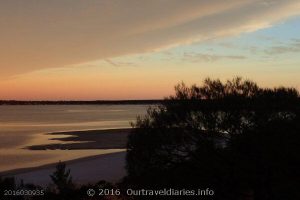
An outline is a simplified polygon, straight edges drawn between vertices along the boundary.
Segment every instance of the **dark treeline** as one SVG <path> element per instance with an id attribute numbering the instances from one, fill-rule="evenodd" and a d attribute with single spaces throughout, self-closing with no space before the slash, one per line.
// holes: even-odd
<path id="1" fill-rule="evenodd" d="M 135 105 L 142 104 L 146 105 L 157 104 L 161 103 L 163 100 L 104 100 L 84 101 L 47 101 L 49 100 L 41 101 L 27 101 L 9 100 L 0 100 L 0 105 Z"/>
<path id="2" fill-rule="evenodd" d="M 241 109 L 250 108 L 254 105 L 256 109 L 282 109 L 283 107 L 287 109 L 294 109 L 294 105 L 299 106 L 300 98 L 295 98 L 287 104 L 274 96 L 274 101 L 270 102 L 268 98 L 246 99 L 197 99 L 181 100 L 175 99 L 153 100 L 106 100 L 84 101 L 39 101 L 29 101 L 7 100 L 0 100 L 0 105 L 159 105 L 168 103 L 169 105 L 174 104 L 174 105 L 178 103 L 183 104 L 188 104 L 193 107 L 196 106 L 201 107 L 201 109 L 213 110 L 214 109 L 218 110 L 219 109 Z"/>
<path id="3" fill-rule="evenodd" d="M 224 83 L 219 80 L 206 79 L 201 86 L 194 85 L 189 87 L 182 83 L 175 87 L 175 95 L 171 96 L 158 107 L 150 108 L 147 115 L 139 118 L 133 125 L 133 132 L 129 136 L 127 148 L 127 169 L 128 175 L 124 180 L 125 185 L 135 188 L 165 188 L 169 187 L 190 189 L 209 188 L 215 190 L 215 195 L 201 198 L 202 199 L 227 200 L 290 200 L 300 199 L 299 191 L 300 175 L 300 108 L 299 93 L 296 89 L 283 87 L 275 88 L 262 88 L 252 81 L 235 78 Z M 179 199 L 188 199 L 188 197 L 182 197 Z"/>

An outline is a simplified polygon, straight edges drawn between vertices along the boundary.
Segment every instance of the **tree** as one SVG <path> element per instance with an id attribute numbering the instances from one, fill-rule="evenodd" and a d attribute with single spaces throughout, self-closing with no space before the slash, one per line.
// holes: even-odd
<path id="1" fill-rule="evenodd" d="M 60 161 L 56 166 L 56 171 L 51 175 L 50 176 L 52 180 L 55 185 L 58 192 L 60 194 L 63 196 L 68 194 L 74 187 L 70 173 L 70 169 L 66 169 L 66 164 Z"/>
<path id="2" fill-rule="evenodd" d="M 130 135 L 127 147 L 127 166 L 128 176 L 125 180 L 134 187 L 189 187 L 196 188 L 200 186 L 213 187 L 217 192 L 219 199 L 238 199 L 241 193 L 250 191 L 264 199 L 271 195 L 273 199 L 280 199 L 278 193 L 276 195 L 274 183 L 281 185 L 280 181 L 294 180 L 296 173 L 295 166 L 288 165 L 289 162 L 295 163 L 299 160 L 292 151 L 297 151 L 299 144 L 299 115 L 299 92 L 293 88 L 261 88 L 255 83 L 238 77 L 224 83 L 219 80 L 206 79 L 202 86 L 194 85 L 188 88 L 183 82 L 175 87 L 175 95 L 165 99 L 163 103 L 156 107 L 149 108 L 146 116 L 137 118 L 137 120 L 133 125 L 133 131 Z M 285 176 L 275 176 L 282 167 L 289 171 Z M 283 160 L 285 161 L 279 168 L 275 165 Z M 268 170 L 274 174 L 268 174 Z M 287 149 L 290 145 L 292 150 Z M 272 155 L 272 151 L 277 153 Z"/>

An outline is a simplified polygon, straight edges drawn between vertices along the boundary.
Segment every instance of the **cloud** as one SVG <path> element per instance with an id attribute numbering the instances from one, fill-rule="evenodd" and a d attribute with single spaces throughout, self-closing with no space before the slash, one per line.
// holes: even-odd
<path id="1" fill-rule="evenodd" d="M 25 0 L 0 1 L 0 72 L 1 76 L 21 73 L 39 69 L 58 67 L 87 62 L 92 60 L 107 59 L 123 55 L 143 53 L 188 43 L 204 41 L 210 39 L 234 35 L 270 26 L 275 23 L 288 17 L 299 14 L 300 10 L 300 0 L 209 0 L 191 0 L 187 1 L 177 0 L 153 0 L 149 1 L 131 0 L 116 0 L 112 1 L 96 0 Z"/>
<path id="2" fill-rule="evenodd" d="M 126 62 L 114 61 L 110 59 L 106 58 L 105 60 L 104 58 L 104 61 L 111 65 L 115 67 L 120 67 L 125 66 L 129 67 L 127 66 L 136 66 L 136 64 L 132 62 Z"/>
<path id="3" fill-rule="evenodd" d="M 269 55 L 275 55 L 289 53 L 293 53 L 300 52 L 300 40 L 298 39 L 291 39 L 292 43 L 285 45 L 277 46 L 273 46 L 270 48 L 265 50 L 265 53 Z"/>
<path id="4" fill-rule="evenodd" d="M 184 53 L 183 59 L 184 61 L 195 62 L 214 62 L 223 59 L 232 59 L 237 60 L 246 59 L 246 57 L 245 56 L 237 55 L 222 55 L 212 54 L 208 54 L 196 53 L 198 54 L 192 53 Z"/>

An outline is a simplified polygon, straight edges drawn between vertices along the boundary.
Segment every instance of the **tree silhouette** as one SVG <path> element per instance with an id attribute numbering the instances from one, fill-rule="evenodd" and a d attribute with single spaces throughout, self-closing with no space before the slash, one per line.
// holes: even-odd
<path id="1" fill-rule="evenodd" d="M 168 97 L 160 106 L 149 108 L 146 116 L 137 118 L 136 122 L 132 124 L 135 129 L 129 137 L 127 155 L 127 167 L 128 175 L 125 182 L 133 187 L 158 187 L 199 188 L 200 186 L 214 188 L 216 192 L 215 199 L 245 199 L 248 194 L 257 199 L 295 199 L 295 186 L 286 183 L 296 183 L 299 174 L 296 169 L 299 165 L 296 161 L 300 161 L 296 154 L 299 150 L 299 102 L 299 95 L 296 89 L 290 88 L 261 88 L 254 82 L 237 77 L 224 83 L 219 80 L 206 79 L 202 86 L 194 85 L 188 88 L 183 82 L 175 87 L 175 95 Z M 281 187 L 287 189 L 290 193 L 285 192 L 284 198 L 276 191 Z"/>
<path id="2" fill-rule="evenodd" d="M 55 185 L 58 192 L 61 196 L 67 196 L 73 188 L 74 186 L 72 180 L 72 178 L 70 174 L 70 170 L 68 169 L 66 169 L 66 164 L 60 161 L 56 166 L 56 170 L 51 176 L 50 174 L 51 179 Z"/>

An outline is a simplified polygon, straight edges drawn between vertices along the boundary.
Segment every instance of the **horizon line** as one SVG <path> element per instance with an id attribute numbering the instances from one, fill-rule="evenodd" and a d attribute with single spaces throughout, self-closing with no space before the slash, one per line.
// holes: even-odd
<path id="1" fill-rule="evenodd" d="M 63 104 L 69 104 L 73 105 L 78 104 L 124 104 L 153 104 L 158 103 L 163 101 L 163 99 L 135 99 L 127 100 L 129 99 L 126 99 L 122 100 L 0 100 L 0 105 L 45 105 L 50 104 L 54 105 Z"/>

